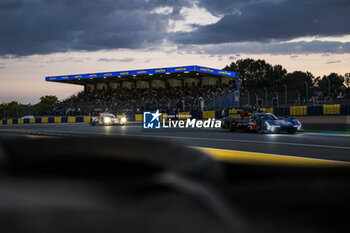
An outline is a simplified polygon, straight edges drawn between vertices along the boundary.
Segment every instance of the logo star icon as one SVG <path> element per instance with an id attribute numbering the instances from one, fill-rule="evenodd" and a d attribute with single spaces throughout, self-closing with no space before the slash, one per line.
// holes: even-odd
<path id="1" fill-rule="evenodd" d="M 156 113 L 153 113 L 151 114 L 153 117 L 151 121 L 152 122 L 160 116 L 161 116 L 161 112 L 160 114 L 158 109 Z"/>

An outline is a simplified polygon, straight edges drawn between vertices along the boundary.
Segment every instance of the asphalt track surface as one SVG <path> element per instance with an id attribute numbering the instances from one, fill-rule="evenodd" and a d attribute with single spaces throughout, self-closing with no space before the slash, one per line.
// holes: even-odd
<path id="1" fill-rule="evenodd" d="M 255 155 L 260 154 L 260 156 L 266 154 L 280 155 L 291 158 L 296 157 L 336 161 L 350 162 L 350 137 L 345 135 L 308 133 L 286 134 L 259 134 L 248 132 L 227 132 L 220 129 L 175 129 L 143 130 L 141 124 L 130 124 L 126 126 L 90 126 L 89 124 L 77 123 L 75 124 L 64 123 L 60 124 L 46 124 L 4 125 L 0 126 L 0 134 L 9 133 L 19 133 L 29 135 L 50 135 L 54 136 L 89 135 L 126 135 L 136 137 L 145 137 L 149 138 L 170 140 L 176 143 L 187 146 L 216 149 L 211 151 L 217 152 L 234 151 L 244 152 L 243 156 Z"/>

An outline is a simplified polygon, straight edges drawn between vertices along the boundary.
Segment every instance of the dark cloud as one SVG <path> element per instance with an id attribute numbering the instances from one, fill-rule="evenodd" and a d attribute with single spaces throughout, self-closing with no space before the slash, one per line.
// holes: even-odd
<path id="1" fill-rule="evenodd" d="M 209 44 L 250 41 L 267 42 L 271 40 L 278 40 L 283 41 L 298 37 L 309 36 L 336 36 L 350 34 L 350 0 L 265 0 L 243 1 L 220 0 L 216 1 L 202 0 L 198 4 L 214 14 L 223 16 L 221 20 L 214 24 L 201 27 L 194 32 L 184 33 L 179 33 L 173 36 L 175 42 L 185 44 Z"/>
<path id="2" fill-rule="evenodd" d="M 37 54 L 48 54 L 56 52 L 79 51 L 94 51 L 124 48 L 133 49 L 161 49 L 164 43 L 173 42 L 181 48 L 187 48 L 197 44 L 205 45 L 201 52 L 207 51 L 213 53 L 207 45 L 219 45 L 217 53 L 224 53 L 223 49 L 230 43 L 235 43 L 227 47 L 237 53 L 266 53 L 306 53 L 310 51 L 325 53 L 342 53 L 349 50 L 348 43 L 340 44 L 315 42 L 311 43 L 303 42 L 283 44 L 276 43 L 276 41 L 285 41 L 293 38 L 305 36 L 333 36 L 350 34 L 350 0 L 215 0 L 83 0 L 79 1 L 65 0 L 0 0 L 0 58 L 11 58 Z M 191 7 L 194 3 L 215 15 L 223 18 L 216 23 L 206 26 L 201 26 L 193 22 L 197 30 L 190 32 L 183 32 L 169 33 L 169 20 L 181 20 L 184 16 L 180 14 L 182 7 Z M 171 7 L 173 11 L 167 14 L 155 14 L 154 10 L 160 7 Z M 194 50 L 182 50 L 188 53 L 199 53 L 197 46 Z M 237 47 L 237 42 L 241 42 L 242 48 Z"/>
<path id="3" fill-rule="evenodd" d="M 0 9 L 7 9 L 16 8 L 20 6 L 22 1 L 20 0 L 4 0 L 0 2 Z"/>
<path id="4" fill-rule="evenodd" d="M 210 0 L 201 0 L 197 2 L 199 7 L 203 7 L 209 11 L 213 14 L 217 16 L 228 14 L 238 13 L 240 9 L 241 9 L 255 2 L 258 2 L 255 0 L 214 0 L 216 1 Z"/>
<path id="5" fill-rule="evenodd" d="M 46 63 L 50 64 L 53 63 L 58 63 L 75 62 L 84 62 L 88 60 L 90 60 L 90 58 L 81 58 L 79 59 L 71 57 L 60 57 L 58 58 L 52 58 L 45 62 Z"/>
<path id="6" fill-rule="evenodd" d="M 331 64 L 338 63 L 342 62 L 339 60 L 335 60 L 337 61 L 331 61 L 325 63 L 327 64 Z"/>
<path id="7" fill-rule="evenodd" d="M 97 62 L 132 62 L 136 59 L 132 58 L 125 58 L 121 59 L 111 58 L 101 58 L 97 60 L 99 61 Z"/>
<path id="8" fill-rule="evenodd" d="M 320 53 L 329 54 L 327 53 L 338 54 L 350 53 L 350 42 L 345 43 L 332 41 L 316 41 L 307 42 L 303 41 L 297 42 L 288 42 L 284 43 L 274 42 L 269 43 L 249 42 L 231 43 L 212 45 L 187 45 L 179 46 L 180 49 L 194 51 L 200 54 L 226 54 L 228 55 L 237 53 L 256 54 L 297 54 Z"/>
<path id="9" fill-rule="evenodd" d="M 159 44 L 164 39 L 166 32 L 169 18 L 179 18 L 176 14 L 180 8 L 189 4 L 186 0 L 179 0 L 175 1 L 165 0 L 101 0 L 97 1 L 87 0 L 78 1 L 64 0 L 59 1 L 53 0 L 1 0 L 0 9 L 0 55 L 12 54 L 19 56 L 37 54 L 46 54 L 56 52 L 63 52 L 73 50 L 81 50 L 94 51 L 102 49 L 131 48 L 143 48 L 151 44 Z M 174 12 L 170 15 L 157 14 L 151 13 L 156 7 L 169 6 L 174 8 Z"/>

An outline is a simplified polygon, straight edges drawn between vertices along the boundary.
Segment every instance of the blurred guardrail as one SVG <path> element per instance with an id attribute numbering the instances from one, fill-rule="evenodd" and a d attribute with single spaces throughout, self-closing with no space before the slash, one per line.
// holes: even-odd
<path id="1" fill-rule="evenodd" d="M 319 116 L 326 115 L 330 116 L 335 115 L 350 115 L 350 105 L 345 105 L 336 104 L 332 105 L 306 106 L 275 107 L 261 109 L 265 112 L 273 113 L 277 116 Z M 210 111 L 196 112 L 184 112 L 162 113 L 161 119 L 167 119 L 171 117 L 173 119 L 185 119 L 190 118 L 203 119 L 214 118 L 219 119 L 225 116 L 239 117 L 241 112 L 243 112 L 243 109 L 227 109 L 225 110 Z M 24 124 L 47 123 L 89 123 L 89 116 L 54 116 L 52 117 L 39 117 L 27 119 L 13 118 L 15 119 L 6 119 L 0 120 L 0 125 L 13 124 Z M 143 121 L 143 114 L 128 114 L 124 116 L 126 116 L 128 121 Z"/>

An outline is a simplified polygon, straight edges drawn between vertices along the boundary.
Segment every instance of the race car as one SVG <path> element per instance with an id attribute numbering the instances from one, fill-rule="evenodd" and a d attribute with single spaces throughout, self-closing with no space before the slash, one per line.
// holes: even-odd
<path id="1" fill-rule="evenodd" d="M 116 117 L 115 115 L 108 113 L 100 113 L 99 116 L 94 116 L 90 117 L 90 123 L 92 126 L 97 124 L 102 125 L 126 125 L 126 117 Z"/>
<path id="2" fill-rule="evenodd" d="M 258 112 L 260 113 L 254 113 L 247 117 L 238 118 L 236 117 L 227 117 L 222 119 L 221 127 L 228 131 L 245 130 L 250 131 L 254 131 L 261 134 L 264 133 L 279 133 L 283 131 L 289 133 L 302 132 L 302 126 L 300 122 L 296 119 L 292 118 L 288 118 L 278 119 L 274 114 L 270 113 L 264 113 Z"/>

